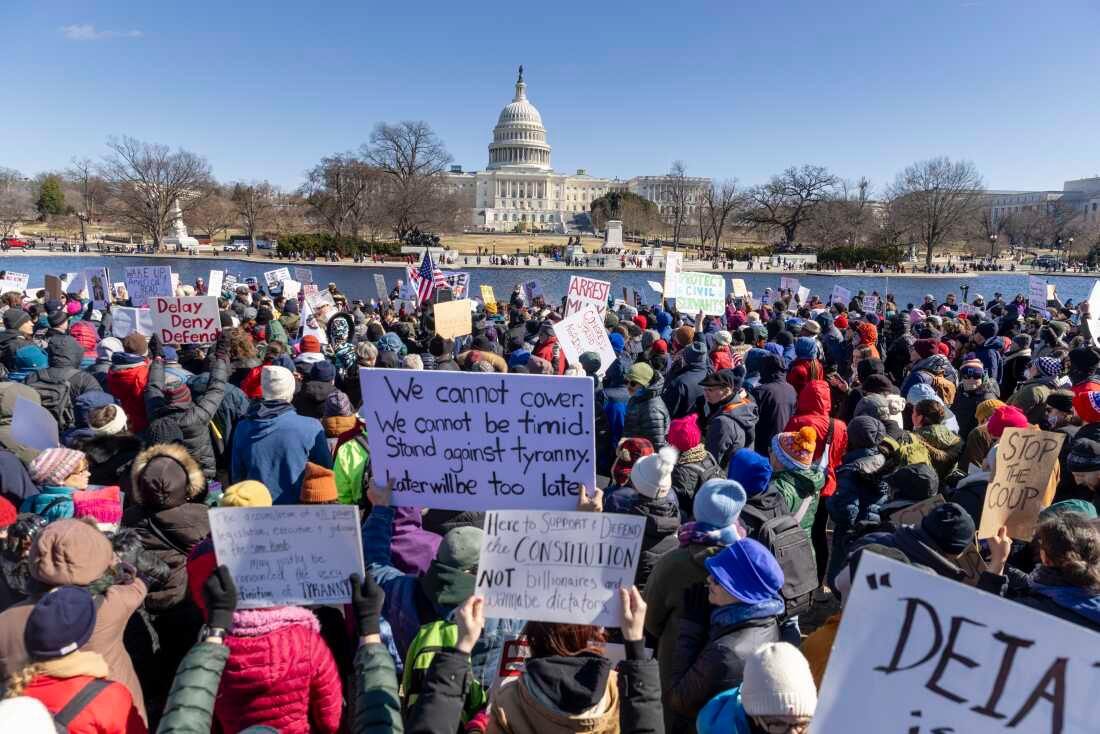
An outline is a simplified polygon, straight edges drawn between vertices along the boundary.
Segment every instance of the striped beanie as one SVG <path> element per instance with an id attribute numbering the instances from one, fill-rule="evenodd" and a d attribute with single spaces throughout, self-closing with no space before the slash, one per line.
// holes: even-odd
<path id="1" fill-rule="evenodd" d="M 786 432 L 780 433 L 773 437 L 771 444 L 772 451 L 779 463 L 787 469 L 794 470 L 807 470 L 811 468 L 814 453 L 816 448 L 817 434 L 814 428 L 808 426 L 800 428 L 797 432 Z"/>
<path id="2" fill-rule="evenodd" d="M 80 451 L 66 448 L 50 448 L 41 452 L 30 464 L 29 471 L 32 481 L 41 486 L 52 485 L 59 485 L 73 473 L 84 458 L 84 454 Z"/>

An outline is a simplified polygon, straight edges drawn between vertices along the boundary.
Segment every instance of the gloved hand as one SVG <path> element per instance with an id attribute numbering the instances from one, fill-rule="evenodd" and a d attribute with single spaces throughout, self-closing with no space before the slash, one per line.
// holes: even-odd
<path id="1" fill-rule="evenodd" d="M 163 346 L 158 335 L 154 333 L 148 340 L 148 354 L 151 359 L 154 359 L 158 357 L 163 357 L 164 353 L 163 350 Z"/>
<path id="2" fill-rule="evenodd" d="M 238 600 L 237 588 L 227 567 L 222 565 L 217 567 L 209 579 L 204 583 L 203 592 L 208 611 L 208 623 L 210 627 L 224 629 L 228 631 L 232 630 L 233 613 L 236 609 Z"/>
<path id="3" fill-rule="evenodd" d="M 215 359 L 228 362 L 230 350 L 230 338 L 227 331 L 223 329 L 219 332 L 216 340 L 214 349 Z"/>
<path id="4" fill-rule="evenodd" d="M 682 618 L 696 622 L 703 626 L 709 626 L 711 607 L 708 598 L 708 590 L 705 582 L 687 587 L 684 592 L 683 599 Z"/>
<path id="5" fill-rule="evenodd" d="M 349 579 L 352 591 L 352 606 L 357 618 L 358 633 L 361 637 L 380 633 L 380 627 L 381 612 L 385 599 L 385 594 L 383 590 L 369 574 L 362 580 L 358 574 L 352 574 Z"/>

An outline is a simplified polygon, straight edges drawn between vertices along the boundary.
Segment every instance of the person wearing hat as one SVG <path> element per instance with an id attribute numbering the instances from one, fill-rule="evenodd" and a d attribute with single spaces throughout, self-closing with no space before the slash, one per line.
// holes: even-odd
<path id="1" fill-rule="evenodd" d="M 628 487 L 630 474 L 635 463 L 643 457 L 651 455 L 655 453 L 653 445 L 648 439 L 640 438 L 624 438 L 619 443 L 615 451 L 614 460 L 610 469 L 611 482 L 607 488 L 608 495 L 620 487 Z"/>
<path id="2" fill-rule="evenodd" d="M 977 427 L 976 409 L 979 404 L 999 397 L 997 386 L 987 379 L 983 365 L 973 354 L 968 354 L 959 370 L 960 382 L 951 408 L 959 423 L 959 436 L 966 436 Z"/>
<path id="3" fill-rule="evenodd" d="M 307 461 L 331 469 L 332 461 L 324 429 L 317 419 L 298 415 L 291 404 L 296 384 L 293 374 L 286 367 L 269 365 L 263 367 L 261 374 L 262 400 L 255 403 L 235 429 L 229 468 L 230 481 L 235 483 L 247 479 L 259 481 L 272 490 L 274 504 L 292 504 L 298 501 Z"/>
<path id="4" fill-rule="evenodd" d="M 968 573 L 959 565 L 959 558 L 976 544 L 976 526 L 972 515 L 958 503 L 948 502 L 936 507 L 916 525 L 902 525 L 892 532 L 886 531 L 872 532 L 854 541 L 849 561 L 858 550 L 870 545 L 877 544 L 901 551 L 911 563 L 927 567 L 938 575 L 958 581 L 965 579 Z"/>
<path id="5" fill-rule="evenodd" d="M 330 469 L 319 466 L 311 462 L 307 462 L 304 472 L 299 500 L 301 504 L 335 504 L 339 503 L 334 472 Z"/>
<path id="6" fill-rule="evenodd" d="M 982 364 L 988 377 L 999 386 L 1001 382 L 1004 358 L 999 341 L 992 343 L 997 337 L 997 325 L 992 321 L 984 321 L 978 325 L 971 337 L 974 354 Z"/>
<path id="7" fill-rule="evenodd" d="M 111 357 L 111 366 L 105 380 L 106 388 L 117 400 L 127 415 L 131 431 L 138 435 L 146 430 L 149 423 L 145 404 L 144 395 L 149 375 L 149 366 L 144 356 L 148 348 L 146 339 L 135 331 L 123 340 L 123 351 L 113 353 Z M 141 350 L 135 352 L 129 350 Z"/>
<path id="8" fill-rule="evenodd" d="M 632 365 L 626 375 L 626 387 L 630 396 L 626 406 L 622 434 L 622 438 L 646 438 L 656 450 L 665 445 L 670 419 L 669 411 L 661 396 L 665 385 L 663 376 L 655 372 L 649 364 L 639 361 Z"/>
<path id="9" fill-rule="evenodd" d="M 742 448 L 754 446 L 759 415 L 758 406 L 743 385 L 746 373 L 745 366 L 741 365 L 731 370 L 726 370 L 709 375 L 700 382 L 703 392 L 704 406 L 702 412 L 705 429 L 704 443 L 723 471 L 727 471 L 732 455 Z"/>
<path id="10" fill-rule="evenodd" d="M 807 383 L 816 380 L 823 380 L 825 376 L 824 367 L 820 359 L 820 345 L 816 338 L 808 336 L 800 336 L 795 341 L 794 347 L 795 357 L 787 372 L 787 380 L 798 394 Z"/>
<path id="11" fill-rule="evenodd" d="M 72 498 L 75 490 L 85 489 L 88 485 L 90 470 L 87 456 L 81 451 L 65 448 L 52 448 L 41 451 L 28 468 L 29 476 L 41 490 L 37 493 L 26 497 L 20 507 L 21 512 L 31 512 L 41 515 L 51 522 L 61 519 L 73 517 L 74 509 Z"/>
<path id="12" fill-rule="evenodd" d="M 696 585 L 685 592 L 684 607 L 671 675 L 671 685 L 662 691 L 665 704 L 678 718 L 679 724 L 668 731 L 690 731 L 699 712 L 710 699 L 722 692 L 742 684 L 747 658 L 763 645 L 780 642 L 779 619 L 786 609 L 781 593 L 785 577 L 777 561 L 763 545 L 752 539 L 743 539 L 704 561 L 707 572 L 706 585 Z"/>
<path id="13" fill-rule="evenodd" d="M 731 369 L 734 364 L 734 359 L 732 350 L 733 336 L 730 331 L 724 330 L 719 330 L 713 334 L 713 346 L 709 355 L 710 371 L 719 371 L 723 369 Z"/>
<path id="14" fill-rule="evenodd" d="M 335 390 L 325 400 L 321 422 L 332 454 L 337 492 L 340 503 L 357 505 L 362 494 L 363 479 L 370 457 L 366 433 L 366 426 L 356 413 L 348 396 L 341 391 Z"/>
<path id="15" fill-rule="evenodd" d="M 769 490 L 775 491 L 784 498 L 787 512 L 794 515 L 809 537 L 822 490 L 825 484 L 825 474 L 818 462 L 813 459 L 818 441 L 818 434 L 812 426 L 804 426 L 793 432 L 783 432 L 775 435 L 770 443 L 769 460 L 773 471 L 769 484 Z"/>
<path id="16" fill-rule="evenodd" d="M 1024 374 L 1023 379 L 1011 393 L 1006 394 L 1005 402 L 1022 410 L 1031 424 L 1042 425 L 1046 417 L 1046 400 L 1053 391 L 1058 390 L 1063 368 L 1063 362 L 1061 358 L 1053 356 L 1031 358 Z"/>
<path id="17" fill-rule="evenodd" d="M 672 672 L 677 652 L 680 622 L 687 590 L 702 583 L 708 574 L 704 561 L 730 545 L 738 543 L 746 534 L 739 519 L 747 498 L 744 488 L 734 480 L 710 479 L 695 494 L 692 509 L 693 521 L 683 525 L 677 533 L 680 547 L 671 550 L 658 560 L 648 580 L 644 593 L 647 606 L 645 628 L 649 637 L 657 640 L 656 653 L 659 663 L 662 691 L 668 691 L 672 683 Z M 677 720 L 672 709 L 665 708 L 666 731 L 677 731 L 673 726 Z"/>
<path id="18" fill-rule="evenodd" d="M 9 308 L 3 312 L 3 331 L 0 331 L 0 362 L 9 370 L 15 370 L 14 360 L 15 354 L 22 348 L 34 344 L 31 340 L 34 330 L 34 324 L 29 314 L 20 308 Z"/>
<path id="19" fill-rule="evenodd" d="M 676 354 L 665 378 L 664 388 L 661 393 L 671 419 L 680 418 L 694 411 L 697 403 L 702 398 L 703 392 L 701 382 L 711 370 L 707 355 L 706 343 L 701 332 L 699 338 L 683 348 Z"/>
<path id="20" fill-rule="evenodd" d="M 847 556 L 852 532 L 861 523 L 876 524 L 880 518 L 880 509 L 890 497 L 890 487 L 884 479 L 887 472 L 887 457 L 879 448 L 887 436 L 885 425 L 877 418 L 861 414 L 848 424 L 848 443 L 843 462 L 836 472 L 837 486 L 835 493 L 826 498 L 825 505 L 834 526 L 828 567 L 825 578 L 831 587 Z"/>
<path id="21" fill-rule="evenodd" d="M 229 486 L 218 500 L 218 507 L 271 507 L 273 503 L 269 490 L 262 483 L 251 480 L 246 480 Z"/>
<path id="22" fill-rule="evenodd" d="M 752 447 L 759 453 L 766 455 L 771 437 L 785 428 L 794 413 L 798 394 L 786 375 L 781 357 L 770 353 L 764 353 L 759 360 L 759 382 L 751 389 L 751 394 L 758 407 L 758 422 L 755 428 L 755 439 Z"/>
<path id="23" fill-rule="evenodd" d="M 60 586 L 43 595 L 30 612 L 24 633 L 24 640 L 31 664 L 9 676 L 6 697 L 23 696 L 40 701 L 53 717 L 54 725 L 64 726 L 69 732 L 146 732 L 146 727 L 130 693 L 123 684 L 109 680 L 110 672 L 106 660 L 98 653 L 85 649 L 96 628 L 97 612 L 95 599 L 87 590 L 74 586 Z"/>
<path id="24" fill-rule="evenodd" d="M 963 448 L 962 439 L 947 424 L 948 412 L 942 400 L 926 397 L 919 400 L 913 407 L 913 429 L 908 435 L 927 449 L 931 462 L 942 482 L 957 464 Z M 991 418 L 990 434 L 999 439 L 999 434 L 994 429 Z M 917 385 L 914 389 L 925 386 Z M 913 397 L 911 392 L 909 399 Z"/>
<path id="25" fill-rule="evenodd" d="M 83 349 L 77 341 L 67 334 L 52 337 L 47 343 L 46 352 L 48 366 L 27 374 L 24 383 L 39 392 L 43 397 L 54 396 L 58 399 L 67 400 L 50 408 L 62 431 L 71 427 L 72 405 L 73 399 L 85 393 L 102 390 L 99 383 L 91 374 L 81 369 L 83 357 Z M 57 386 L 64 386 L 63 392 L 58 394 Z"/>
<path id="26" fill-rule="evenodd" d="M 698 489 L 709 479 L 721 477 L 721 470 L 713 456 L 706 450 L 697 416 L 693 413 L 671 421 L 668 434 L 669 445 L 680 451 L 671 475 L 672 487 L 677 496 L 681 519 L 686 522 L 692 519 L 691 507 Z"/>
<path id="27" fill-rule="evenodd" d="M 299 415 L 320 420 L 324 414 L 324 404 L 328 397 L 337 390 L 335 383 L 337 376 L 337 370 L 333 363 L 327 360 L 322 360 L 311 365 L 293 399 L 292 404 Z"/>

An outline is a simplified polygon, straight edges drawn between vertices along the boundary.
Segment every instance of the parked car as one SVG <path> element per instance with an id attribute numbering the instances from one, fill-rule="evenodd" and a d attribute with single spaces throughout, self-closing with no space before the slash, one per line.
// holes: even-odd
<path id="1" fill-rule="evenodd" d="M 223 252 L 237 252 L 248 253 L 248 241 L 242 242 L 229 242 L 222 247 Z"/>
<path id="2" fill-rule="evenodd" d="M 25 240 L 9 237 L 2 239 L 2 243 L 5 247 L 12 248 L 24 248 L 29 247 L 29 243 Z"/>

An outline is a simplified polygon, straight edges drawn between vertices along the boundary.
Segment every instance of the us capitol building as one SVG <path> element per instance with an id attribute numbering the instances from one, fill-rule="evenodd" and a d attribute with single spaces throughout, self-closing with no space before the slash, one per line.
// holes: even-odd
<path id="1" fill-rule="evenodd" d="M 588 213 L 592 201 L 612 191 L 629 191 L 656 203 L 665 217 L 670 214 L 672 199 L 668 178 L 663 175 L 634 177 L 626 181 L 589 176 L 583 168 L 572 175 L 554 172 L 551 166 L 551 149 L 539 110 L 528 100 L 522 65 L 515 87 L 515 98 L 501 110 L 495 127 L 486 171 L 463 172 L 460 166 L 454 166 L 447 177 L 471 213 L 469 224 L 475 228 L 491 231 L 508 232 L 524 226 L 528 231 L 578 232 L 592 229 Z M 710 185 L 710 178 L 688 177 L 687 182 L 689 190 L 687 221 L 692 222 L 702 189 Z"/>

